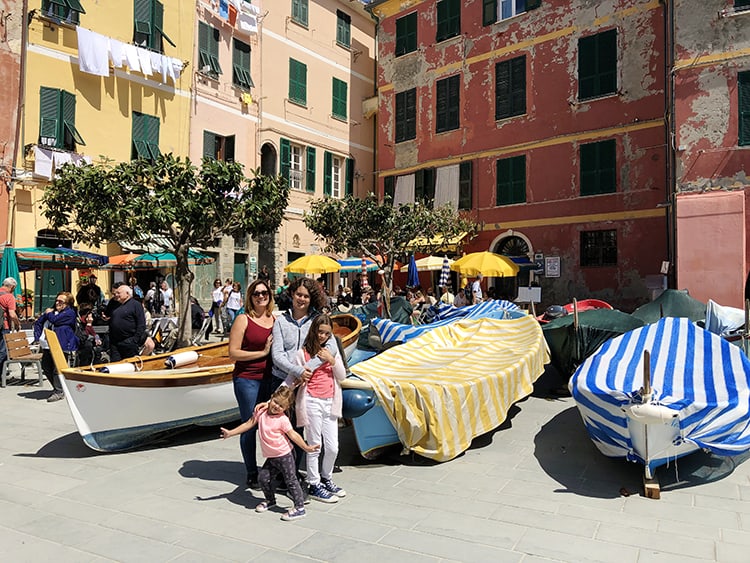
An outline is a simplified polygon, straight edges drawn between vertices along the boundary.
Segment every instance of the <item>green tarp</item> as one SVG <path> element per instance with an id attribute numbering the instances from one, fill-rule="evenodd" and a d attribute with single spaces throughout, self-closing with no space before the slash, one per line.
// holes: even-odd
<path id="1" fill-rule="evenodd" d="M 679 290 L 667 289 L 657 299 L 640 307 L 634 311 L 632 315 L 637 318 L 642 320 L 647 324 L 658 322 L 663 317 L 685 317 L 694 322 L 704 320 L 706 315 L 706 304 L 690 297 L 686 290 Z"/>
<path id="2" fill-rule="evenodd" d="M 579 312 L 579 325 L 577 331 L 574 327 L 574 315 L 570 314 L 552 321 L 543 326 L 543 334 L 550 349 L 551 361 L 560 374 L 566 377 L 571 375 L 582 361 L 592 354 L 605 342 L 610 339 L 642 326 L 647 323 L 630 315 L 617 310 L 600 309 Z"/>

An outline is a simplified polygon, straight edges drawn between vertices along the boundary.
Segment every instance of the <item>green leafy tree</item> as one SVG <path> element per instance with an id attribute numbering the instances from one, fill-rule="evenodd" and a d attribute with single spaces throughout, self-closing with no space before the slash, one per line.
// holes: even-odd
<path id="1" fill-rule="evenodd" d="M 304 216 L 305 225 L 326 245 L 326 251 L 339 253 L 360 254 L 373 260 L 383 272 L 384 282 L 390 295 L 393 285 L 392 274 L 396 258 L 404 260 L 410 252 L 419 252 L 429 254 L 438 251 L 443 244 L 437 240 L 454 237 L 467 232 L 466 240 L 473 238 L 480 227 L 469 217 L 456 211 L 452 206 L 447 205 L 434 209 L 421 202 L 394 207 L 388 195 L 381 203 L 374 194 L 362 199 L 348 196 L 344 199 L 325 198 L 312 201 L 310 210 Z"/>
<path id="2" fill-rule="evenodd" d="M 178 346 L 189 342 L 191 332 L 190 307 L 191 284 L 194 278 L 188 263 L 188 249 L 212 245 L 215 238 L 223 235 L 256 237 L 277 230 L 283 218 L 289 195 L 289 185 L 283 178 L 265 176 L 254 170 L 251 178 L 245 178 L 242 164 L 205 158 L 199 167 L 168 153 L 151 162 L 142 159 L 114 164 L 110 161 L 77 167 L 72 165 L 64 166 L 42 197 L 42 212 L 52 227 L 75 241 L 95 245 L 108 241 L 147 240 L 153 236 L 160 236 L 168 246 L 162 250 L 174 253 L 176 260 L 177 297 L 180 305 Z"/>

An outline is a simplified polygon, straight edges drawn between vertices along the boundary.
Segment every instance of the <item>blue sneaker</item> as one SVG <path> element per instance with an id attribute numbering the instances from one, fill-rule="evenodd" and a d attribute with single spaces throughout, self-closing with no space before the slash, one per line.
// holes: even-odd
<path id="1" fill-rule="evenodd" d="M 315 500 L 326 503 L 335 503 L 339 500 L 337 496 L 335 496 L 327 489 L 320 483 L 315 485 L 310 485 L 309 492 L 309 497 Z"/>
<path id="2" fill-rule="evenodd" d="M 280 517 L 282 521 L 291 521 L 303 518 L 306 516 L 306 512 L 304 508 L 295 508 L 291 509 Z"/>
<path id="3" fill-rule="evenodd" d="M 330 479 L 321 479 L 321 484 L 327 491 L 336 496 L 343 499 L 346 495 L 346 491 L 339 487 L 335 485 L 335 483 Z"/>

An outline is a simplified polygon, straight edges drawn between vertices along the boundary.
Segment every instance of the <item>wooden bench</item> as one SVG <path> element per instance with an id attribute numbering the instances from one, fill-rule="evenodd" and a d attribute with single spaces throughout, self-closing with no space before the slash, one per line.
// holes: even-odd
<path id="1" fill-rule="evenodd" d="M 0 376 L 0 387 L 4 388 L 6 385 L 7 374 L 11 363 L 18 363 L 21 367 L 21 379 L 25 380 L 25 370 L 28 365 L 35 365 L 38 373 L 38 384 L 41 386 L 43 382 L 43 374 L 41 364 L 42 353 L 32 353 L 25 332 L 20 332 L 12 332 L 4 334 L 4 339 L 7 350 L 7 359 L 4 364 Z"/>

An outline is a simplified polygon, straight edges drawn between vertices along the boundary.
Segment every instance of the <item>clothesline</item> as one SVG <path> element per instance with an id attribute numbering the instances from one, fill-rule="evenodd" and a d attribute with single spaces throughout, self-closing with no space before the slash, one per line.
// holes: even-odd
<path id="1" fill-rule="evenodd" d="M 122 68 L 126 65 L 131 72 L 141 72 L 146 77 L 161 75 L 161 81 L 166 84 L 169 77 L 175 85 L 184 67 L 184 62 L 175 57 L 171 57 L 111 38 L 79 26 L 77 28 L 79 67 L 82 72 L 108 77 L 110 73 L 110 61 L 114 68 Z"/>

